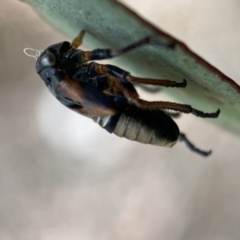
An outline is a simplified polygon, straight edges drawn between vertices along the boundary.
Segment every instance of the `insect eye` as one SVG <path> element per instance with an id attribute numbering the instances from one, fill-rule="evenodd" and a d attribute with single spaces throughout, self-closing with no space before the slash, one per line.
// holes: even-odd
<path id="1" fill-rule="evenodd" d="M 51 53 L 51 52 L 47 52 L 43 54 L 41 58 L 41 64 L 46 67 L 54 66 L 56 63 L 56 59 L 54 55 L 54 54 Z"/>

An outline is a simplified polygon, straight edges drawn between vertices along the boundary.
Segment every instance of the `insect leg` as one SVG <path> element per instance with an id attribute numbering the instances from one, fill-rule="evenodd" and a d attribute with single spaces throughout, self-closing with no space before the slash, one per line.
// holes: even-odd
<path id="1" fill-rule="evenodd" d="M 145 38 L 120 49 L 116 50 L 110 49 L 111 48 L 103 49 L 96 49 L 92 51 L 85 51 L 81 54 L 85 56 L 85 58 L 81 58 L 85 60 L 83 61 L 98 60 L 107 59 L 119 56 L 132 50 L 142 46 L 150 44 L 150 45 L 154 45 L 170 49 L 172 49 L 175 47 L 175 43 L 173 42 L 162 42 L 152 37 L 147 37 Z"/>
<path id="2" fill-rule="evenodd" d="M 126 81 L 134 83 L 145 84 L 155 85 L 169 87 L 186 87 L 187 83 L 187 82 L 184 78 L 182 82 L 177 82 L 169 80 L 153 79 L 147 79 L 134 77 L 129 74 L 129 72 L 127 72 L 115 66 L 107 64 L 107 65 L 98 64 L 96 63 L 92 63 L 92 66 L 90 67 L 90 71 L 93 71 L 98 73 L 99 74 L 105 74 L 107 73 L 119 78 L 123 80 L 121 81 Z"/>
<path id="3" fill-rule="evenodd" d="M 183 141 L 190 150 L 194 152 L 198 153 L 198 154 L 206 157 L 210 155 L 212 151 L 210 150 L 211 151 L 207 151 L 201 150 L 194 146 L 187 138 L 185 134 L 181 133 L 180 133 L 179 137 L 179 141 Z"/>
<path id="4" fill-rule="evenodd" d="M 176 103 L 172 102 L 156 101 L 150 102 L 140 99 L 133 99 L 132 97 L 132 93 L 129 94 L 129 90 L 124 90 L 126 91 L 123 91 L 125 96 L 128 98 L 129 102 L 130 102 L 139 107 L 151 109 L 149 108 L 156 108 L 172 110 L 181 112 L 186 113 L 190 113 L 198 117 L 205 118 L 217 118 L 220 112 L 219 108 L 216 112 L 210 113 L 205 113 L 196 109 L 193 108 L 189 105 Z"/>
<path id="5" fill-rule="evenodd" d="M 134 77 L 130 75 L 129 75 L 125 78 L 129 81 L 130 81 L 134 83 L 145 84 L 161 86 L 168 87 L 180 87 L 184 88 L 187 86 L 187 82 L 184 78 L 183 81 L 179 83 L 179 82 L 163 79 L 154 79 L 140 78 Z"/>
<path id="6" fill-rule="evenodd" d="M 85 33 L 85 31 L 84 30 L 80 31 L 80 32 L 73 40 L 71 44 L 72 49 L 76 49 L 82 44 L 82 40 Z"/>
<path id="7" fill-rule="evenodd" d="M 103 65 L 95 63 L 91 63 L 89 70 L 89 73 L 94 72 L 98 73 L 99 74 L 104 74 L 108 73 L 111 75 L 115 76 L 121 87 L 124 95 L 128 100 L 131 103 L 139 107 L 144 108 L 157 108 L 164 109 L 173 110 L 185 113 L 191 113 L 195 115 L 196 116 L 204 118 L 217 118 L 220 112 L 219 108 L 216 112 L 210 113 L 205 113 L 196 109 L 193 108 L 189 105 L 170 102 L 159 101 L 155 101 L 151 102 L 140 99 L 139 98 L 138 94 L 132 83 L 128 80 L 129 73 L 115 66 L 111 65 Z"/>

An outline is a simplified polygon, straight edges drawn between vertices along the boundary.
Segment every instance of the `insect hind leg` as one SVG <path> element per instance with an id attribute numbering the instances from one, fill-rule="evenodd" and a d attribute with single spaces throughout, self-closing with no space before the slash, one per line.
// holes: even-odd
<path id="1" fill-rule="evenodd" d="M 188 139 L 185 134 L 181 133 L 180 133 L 179 137 L 179 141 L 180 141 L 184 142 L 189 149 L 194 152 L 200 155 L 205 157 L 209 156 L 212 152 L 211 150 L 207 151 L 202 150 L 194 146 L 193 143 L 191 143 Z"/>
<path id="2" fill-rule="evenodd" d="M 145 79 L 136 78 L 132 77 L 129 73 L 124 70 L 112 65 L 104 65 L 93 62 L 89 65 L 89 74 L 96 74 L 100 75 L 105 74 L 109 74 L 115 77 L 122 89 L 124 96 L 128 99 L 129 103 L 132 103 L 138 107 L 151 109 L 164 109 L 173 110 L 185 113 L 190 113 L 198 117 L 205 118 L 217 118 L 220 112 L 219 108 L 216 112 L 208 113 L 203 112 L 191 107 L 190 105 L 170 102 L 158 101 L 151 102 L 140 99 L 135 88 L 132 83 L 136 82 L 140 83 L 144 82 L 144 83 L 148 82 L 155 85 L 163 85 L 160 80 L 150 79 Z M 184 78 L 183 82 L 179 83 L 173 81 L 167 80 L 163 81 L 167 85 L 173 87 L 186 87 L 186 81 Z"/>

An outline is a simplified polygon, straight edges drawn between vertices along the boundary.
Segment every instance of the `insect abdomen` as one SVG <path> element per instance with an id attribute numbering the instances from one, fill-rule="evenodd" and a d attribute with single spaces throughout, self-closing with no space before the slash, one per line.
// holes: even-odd
<path id="1" fill-rule="evenodd" d="M 130 140 L 137 141 L 142 143 L 161 146 L 172 147 L 176 142 L 178 138 L 179 134 L 179 130 L 176 124 L 168 115 L 163 112 L 159 110 L 139 109 L 141 108 L 133 107 L 131 106 L 119 115 L 106 118 L 98 118 L 96 122 L 102 127 L 112 133 L 116 134 L 117 136 L 126 138 Z"/>

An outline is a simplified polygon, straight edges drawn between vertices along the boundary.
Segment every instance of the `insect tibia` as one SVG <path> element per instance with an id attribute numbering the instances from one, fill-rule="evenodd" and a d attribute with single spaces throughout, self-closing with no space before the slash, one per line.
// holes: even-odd
<path id="1" fill-rule="evenodd" d="M 212 152 L 211 150 L 207 151 L 201 150 L 196 147 L 189 141 L 185 135 L 186 134 L 180 133 L 179 137 L 179 141 L 183 141 L 190 150 L 202 156 L 206 156 L 205 157 L 209 156 Z"/>
<path id="2" fill-rule="evenodd" d="M 162 42 L 157 39 L 153 38 L 150 38 L 149 43 L 155 45 L 171 49 L 174 49 L 176 45 L 176 43 L 172 41 L 170 42 Z"/>

